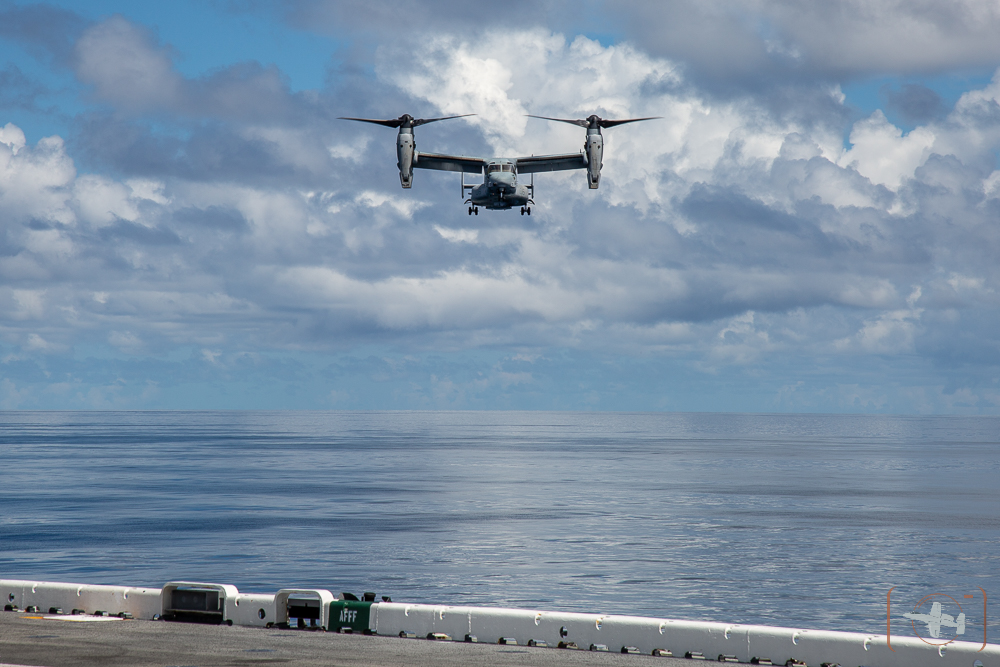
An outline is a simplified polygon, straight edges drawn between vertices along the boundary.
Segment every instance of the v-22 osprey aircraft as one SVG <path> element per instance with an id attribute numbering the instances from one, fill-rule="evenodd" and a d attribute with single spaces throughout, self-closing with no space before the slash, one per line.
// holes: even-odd
<path id="1" fill-rule="evenodd" d="M 428 123 L 475 115 L 471 114 L 417 120 L 407 113 L 396 119 L 376 119 L 345 117 L 340 119 L 377 124 L 398 129 L 397 144 L 398 165 L 402 189 L 411 188 L 414 168 L 461 172 L 461 195 L 468 207 L 468 215 L 478 215 L 480 205 L 489 210 L 507 210 L 518 206 L 522 215 L 530 215 L 534 194 L 534 173 L 579 169 L 586 169 L 589 189 L 597 189 L 600 181 L 604 145 L 601 130 L 623 124 L 659 118 L 653 117 L 618 120 L 607 120 L 591 114 L 587 119 L 563 119 L 529 115 L 529 117 L 573 124 L 585 128 L 587 132 L 583 151 L 577 153 L 509 158 L 481 158 L 417 152 L 413 128 Z M 483 184 L 466 184 L 464 174 L 484 174 Z M 528 184 L 518 183 L 518 175 L 532 174 Z M 471 195 L 466 199 L 467 189 Z"/>

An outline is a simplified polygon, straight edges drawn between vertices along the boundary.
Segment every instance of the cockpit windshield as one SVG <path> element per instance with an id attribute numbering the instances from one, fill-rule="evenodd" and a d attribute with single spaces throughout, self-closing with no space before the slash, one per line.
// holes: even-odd
<path id="1" fill-rule="evenodd" d="M 488 173 L 501 172 L 514 172 L 513 164 L 490 164 L 487 169 Z"/>

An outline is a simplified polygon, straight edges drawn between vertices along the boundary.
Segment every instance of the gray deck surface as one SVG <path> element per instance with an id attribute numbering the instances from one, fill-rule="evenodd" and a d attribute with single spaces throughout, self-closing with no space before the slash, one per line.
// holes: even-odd
<path id="1" fill-rule="evenodd" d="M 204 667 L 285 664 L 309 666 L 354 665 L 387 666 L 405 665 L 522 666 L 603 665 L 640 667 L 644 665 L 687 666 L 698 663 L 682 659 L 502 645 L 481 643 L 476 644 L 288 630 L 202 625 L 132 620 L 101 622 L 79 622 L 37 619 L 37 614 L 0 612 L 0 665 L 134 667 Z"/>

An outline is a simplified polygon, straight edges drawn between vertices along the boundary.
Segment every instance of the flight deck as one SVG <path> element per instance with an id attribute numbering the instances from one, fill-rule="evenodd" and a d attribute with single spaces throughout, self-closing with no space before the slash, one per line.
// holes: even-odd
<path id="1" fill-rule="evenodd" d="M 273 593 L 242 593 L 233 585 L 175 580 L 157 588 L 9 580 L 0 580 L 4 609 L 0 616 L 0 665 L 243 665 L 291 663 L 303 665 L 592 665 L 689 665 L 698 660 L 793 667 L 1000 667 L 1000 645 L 947 640 L 932 644 L 922 638 L 605 614 L 474 606 L 412 604 L 367 592 L 359 596 L 320 589 L 286 588 Z"/>

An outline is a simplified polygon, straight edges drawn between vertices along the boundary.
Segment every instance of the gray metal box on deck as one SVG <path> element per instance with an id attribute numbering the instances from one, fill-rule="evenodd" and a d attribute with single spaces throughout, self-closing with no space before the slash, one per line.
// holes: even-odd
<path id="1" fill-rule="evenodd" d="M 295 627 L 306 628 L 327 628 L 329 619 L 328 612 L 328 605 L 335 598 L 330 591 L 323 589 L 280 589 L 275 596 L 275 604 L 276 624 L 280 625 L 287 624 L 291 627 L 291 618 L 296 620 Z"/>
<path id="2" fill-rule="evenodd" d="M 169 582 L 161 589 L 161 617 L 166 620 L 208 623 L 232 623 L 233 613 L 230 607 L 235 605 L 235 601 L 239 594 L 235 586 L 196 582 Z"/>

